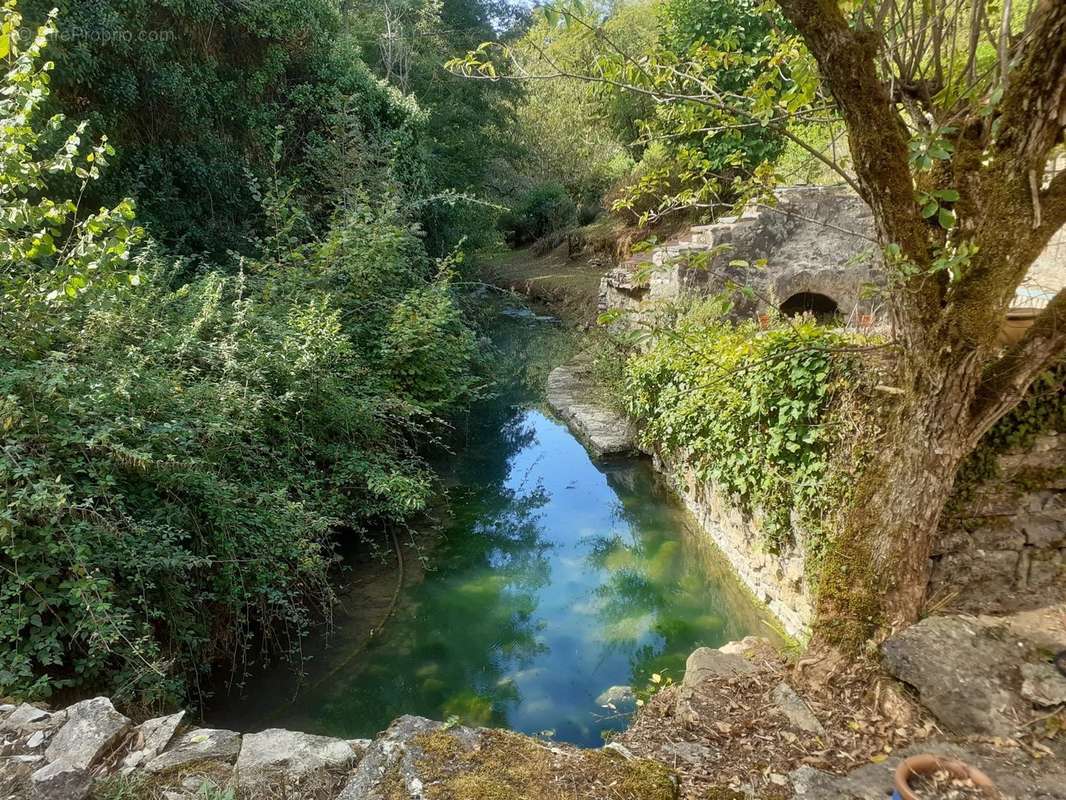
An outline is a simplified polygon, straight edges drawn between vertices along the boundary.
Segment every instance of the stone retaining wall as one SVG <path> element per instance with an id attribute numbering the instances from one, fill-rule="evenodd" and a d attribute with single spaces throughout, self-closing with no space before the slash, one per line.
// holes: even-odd
<path id="1" fill-rule="evenodd" d="M 813 613 L 812 599 L 805 573 L 805 554 L 800 543 L 773 553 L 765 549 L 757 521 L 748 519 L 711 483 L 698 480 L 691 469 L 681 461 L 672 462 L 657 453 L 653 456 L 656 466 L 666 477 L 698 522 L 702 530 L 728 559 L 733 570 L 748 589 L 772 612 L 788 635 L 799 638 L 807 637 Z"/>
<path id="2" fill-rule="evenodd" d="M 1066 433 L 1041 436 L 1030 450 L 1003 455 L 999 459 L 1000 478 L 983 483 L 960 511 L 948 514 L 942 524 L 942 534 L 935 551 L 930 594 L 933 602 L 943 601 L 953 608 L 975 612 L 1011 611 L 1066 599 Z"/>
<path id="3" fill-rule="evenodd" d="M 427 787 L 434 787 L 432 797 L 469 798 L 536 795 L 547 780 L 587 789 L 566 797 L 594 799 L 610 796 L 616 800 L 673 800 L 677 781 L 666 766 L 638 758 L 614 744 L 597 750 L 558 744 L 546 746 L 542 741 L 511 732 L 467 727 L 403 715 L 374 740 L 348 740 L 277 729 L 245 734 L 232 731 L 183 726 L 183 712 L 134 724 L 102 696 L 54 712 L 28 704 L 0 704 L 0 798 L 7 800 L 85 800 L 104 797 L 131 800 L 402 800 L 427 800 Z"/>

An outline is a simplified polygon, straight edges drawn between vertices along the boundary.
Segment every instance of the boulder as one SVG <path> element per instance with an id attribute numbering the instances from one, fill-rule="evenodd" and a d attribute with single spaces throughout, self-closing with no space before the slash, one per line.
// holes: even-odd
<path id="1" fill-rule="evenodd" d="M 821 723 L 802 699 L 787 683 L 781 682 L 773 691 L 771 697 L 778 710 L 786 716 L 793 727 L 820 736 L 825 736 L 825 730 Z"/>
<path id="2" fill-rule="evenodd" d="M 72 767 L 87 770 L 116 746 L 131 728 L 131 721 L 116 710 L 108 698 L 99 697 L 77 703 L 66 710 L 66 720 L 51 741 L 46 751 L 48 761 L 64 761 Z"/>
<path id="3" fill-rule="evenodd" d="M 34 800 L 84 800 L 89 796 L 92 785 L 92 779 L 86 768 L 76 766 L 61 758 L 45 766 L 33 773 L 31 777 L 31 795 Z"/>
<path id="4" fill-rule="evenodd" d="M 260 786 L 281 780 L 294 783 L 328 780 L 330 771 L 347 769 L 356 758 L 356 753 L 345 740 L 269 728 L 261 733 L 244 735 L 236 766 L 238 786 L 246 790 L 254 786 Z"/>
<path id="5" fill-rule="evenodd" d="M 123 771 L 128 771 L 153 758 L 164 750 L 172 739 L 185 714 L 184 710 L 171 715 L 150 719 L 138 726 L 135 731 L 135 737 L 132 750 L 123 760 L 122 765 Z"/>
<path id="6" fill-rule="evenodd" d="M 755 672 L 757 667 L 741 656 L 706 647 L 696 650 L 687 658 L 684 676 L 678 689 L 675 705 L 675 713 L 679 719 L 688 724 L 694 723 L 700 716 L 700 711 L 692 703 L 698 696 L 700 687 L 703 683 L 717 679 L 726 679 Z"/>
<path id="7" fill-rule="evenodd" d="M 757 652 L 761 649 L 768 648 L 772 650 L 773 646 L 767 638 L 758 636 L 750 635 L 738 641 L 732 641 L 723 646 L 718 649 L 721 653 L 746 657 Z"/>
<path id="8" fill-rule="evenodd" d="M 337 800 L 425 800 L 429 797 L 468 800 L 479 798 L 508 798 L 574 796 L 620 800 L 677 800 L 676 777 L 663 765 L 613 749 L 585 750 L 559 744 L 554 746 L 513 732 L 451 726 L 416 717 L 400 717 L 367 751 Z"/>
<path id="9" fill-rule="evenodd" d="M 66 718 L 64 712 L 51 713 L 24 702 L 9 712 L 0 724 L 0 731 L 10 731 L 22 733 L 29 733 L 41 730 L 50 730 L 62 725 Z"/>
<path id="10" fill-rule="evenodd" d="M 1066 678 L 1050 663 L 1026 663 L 1021 666 L 1021 672 L 1023 679 L 1021 694 L 1024 698 L 1041 707 L 1051 707 L 1066 703 Z"/>
<path id="11" fill-rule="evenodd" d="M 421 797 L 424 783 L 418 772 L 418 760 L 422 750 L 412 740 L 419 736 L 443 730 L 445 725 L 424 718 L 407 715 L 395 720 L 387 731 L 373 743 L 364 755 L 355 772 L 336 800 L 392 800 L 386 784 L 390 780 L 398 781 L 403 785 L 404 796 Z M 473 749 L 476 738 L 474 732 L 464 728 L 454 728 L 449 731 L 455 734 L 460 747 Z"/>
<path id="12" fill-rule="evenodd" d="M 147 762 L 144 766 L 145 770 L 152 773 L 158 773 L 198 763 L 209 761 L 227 764 L 232 764 L 237 757 L 241 746 L 241 735 L 235 732 L 221 729 L 195 729 L 177 738 L 167 749 Z"/>
<path id="13" fill-rule="evenodd" d="M 927 618 L 888 639 L 883 646 L 883 662 L 889 673 L 918 690 L 921 702 L 952 732 L 962 735 L 982 735 L 1009 736 L 1014 731 L 1019 700 L 1012 687 L 1015 682 L 1019 646 L 971 618 L 944 616 Z"/>
<path id="14" fill-rule="evenodd" d="M 696 688 L 705 681 L 717 678 L 725 678 L 754 673 L 757 668 L 742 656 L 707 647 L 703 647 L 696 650 L 688 657 L 682 685 L 686 689 Z"/>

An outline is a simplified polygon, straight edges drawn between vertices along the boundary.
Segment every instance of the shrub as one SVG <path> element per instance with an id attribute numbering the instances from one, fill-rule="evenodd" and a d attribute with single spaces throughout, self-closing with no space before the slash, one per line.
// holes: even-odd
<path id="1" fill-rule="evenodd" d="M 512 211 L 504 215 L 501 225 L 509 241 L 516 245 L 527 244 L 548 235 L 559 232 L 575 225 L 577 221 L 577 205 L 560 184 L 543 184 L 527 192 Z"/>
<path id="2" fill-rule="evenodd" d="M 363 535 L 424 508 L 433 488 L 433 477 L 419 453 L 442 415 L 457 409 L 472 394 L 475 341 L 452 302 L 448 272 L 430 261 L 408 218 L 352 201 L 321 242 L 299 238 L 285 194 L 272 187 L 265 202 L 277 224 L 261 258 L 246 260 L 237 275 L 202 267 L 200 277 L 183 284 L 189 266 L 147 246 L 135 252 L 131 202 L 79 216 L 76 202 L 47 197 L 41 177 L 47 170 L 91 183 L 111 151 L 104 143 L 83 152 L 78 129 L 53 151 L 48 146 L 64 125 L 61 117 L 39 120 L 49 66 L 39 60 L 52 26 L 43 29 L 29 48 L 18 49 L 18 15 L 6 7 L 1 38 L 13 51 L 0 103 L 2 210 L 11 223 L 0 234 L 0 428 L 0 693 L 39 699 L 65 687 L 99 689 L 147 703 L 184 698 L 213 665 L 288 652 L 315 620 L 328 615 L 333 597 L 328 576 L 337 535 Z"/>

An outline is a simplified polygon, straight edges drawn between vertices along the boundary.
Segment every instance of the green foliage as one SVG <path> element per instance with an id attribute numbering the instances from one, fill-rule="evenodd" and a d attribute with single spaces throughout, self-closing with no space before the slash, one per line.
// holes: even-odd
<path id="1" fill-rule="evenodd" d="M 701 0 L 665 0 L 661 10 L 662 45 L 666 51 L 691 62 L 695 69 L 713 71 L 714 88 L 719 92 L 741 96 L 765 80 L 765 71 L 777 43 L 771 32 L 776 15 L 765 10 L 762 0 L 733 0 L 723 3 L 708 3 Z M 671 142 L 678 148 L 693 147 L 705 156 L 707 170 L 716 173 L 741 166 L 749 170 L 780 153 L 783 142 L 781 134 L 769 128 L 732 126 L 725 130 L 706 131 L 693 128 L 701 116 L 712 124 L 719 121 L 714 114 L 691 106 L 686 108 L 662 108 L 655 120 L 649 120 L 653 136 L 657 133 L 683 134 L 680 138 L 674 137 Z"/>
<path id="2" fill-rule="evenodd" d="M 460 407 L 476 388 L 470 369 L 477 345 L 451 300 L 449 271 L 428 258 L 408 216 L 349 198 L 322 239 L 312 237 L 291 199 L 291 186 L 272 180 L 263 197 L 264 218 L 273 221 L 260 258 L 245 260 L 236 275 L 201 266 L 199 278 L 183 284 L 191 266 L 145 246 L 131 256 L 130 203 L 82 217 L 75 201 L 43 199 L 41 171 L 72 172 L 82 183 L 94 181 L 106 144 L 82 156 L 77 135 L 62 138 L 58 155 L 48 155 L 45 134 L 58 135 L 62 119 L 39 120 L 48 85 L 39 59 L 48 29 L 24 52 L 13 35 L 1 39 L 10 49 L 1 128 L 6 154 L 0 184 L 9 223 L 3 234 L 3 340 L 0 347 L 0 480 L 0 693 L 40 698 L 67 687 L 90 687 L 149 703 L 183 697 L 219 661 L 234 662 L 237 669 L 256 658 L 289 651 L 313 622 L 328 615 L 333 595 L 328 578 L 336 534 L 359 535 L 405 520 L 427 504 L 434 481 L 419 452 L 444 415 Z M 18 27 L 10 6 L 3 17 L 7 33 Z"/>
<path id="3" fill-rule="evenodd" d="M 228 248 L 248 250 L 248 240 L 262 232 L 263 219 L 253 193 L 254 180 L 265 181 L 274 166 L 271 153 L 276 127 L 283 126 L 287 145 L 279 167 L 284 178 L 299 179 L 307 206 L 322 211 L 318 222 L 327 220 L 336 195 L 317 191 L 323 165 L 314 160 L 342 110 L 357 119 L 371 150 L 388 160 L 396 183 L 415 193 L 425 179 L 421 138 L 424 118 L 415 105 L 376 80 L 361 59 L 358 43 L 349 33 L 336 0 L 252 0 L 235 4 L 218 0 L 199 0 L 194 3 L 161 3 L 150 0 L 102 0 L 88 4 L 74 0 L 24 0 L 26 19 L 38 23 L 56 5 L 63 21 L 52 104 L 59 110 L 85 118 L 90 132 L 111 134 L 118 153 L 106 175 L 85 197 L 92 206 L 111 205 L 127 195 L 137 200 L 140 218 L 157 239 L 189 251 L 223 254 Z"/>
<path id="4" fill-rule="evenodd" d="M 562 78 L 554 80 L 530 81 L 517 108 L 516 144 L 519 148 L 517 170 L 531 181 L 560 183 L 581 203 L 598 204 L 608 190 L 629 171 L 642 149 L 640 121 L 654 112 L 651 98 L 597 83 Z M 578 25 L 561 26 L 540 15 L 513 48 L 522 70 L 531 74 L 551 74 L 561 68 L 579 76 L 602 56 L 604 45 L 591 29 Z M 638 55 L 655 47 L 657 6 L 647 2 L 628 2 L 617 5 L 602 20 L 602 34 L 618 47 Z"/>
<path id="5" fill-rule="evenodd" d="M 4 79 L 5 92 L 0 97 L 0 140 L 5 145 L 0 153 L 0 231 L 0 325 L 5 333 L 33 332 L 34 336 L 23 336 L 21 346 L 31 350 L 44 350 L 51 342 L 51 324 L 66 313 L 65 306 L 89 289 L 139 280 L 129 263 L 130 247 L 142 234 L 129 224 L 134 214 L 129 200 L 88 213 L 81 198 L 114 152 L 105 140 L 84 148 L 85 124 L 78 125 L 74 132 L 63 136 L 64 118 L 57 114 L 42 120 L 42 105 L 47 98 L 52 62 L 42 62 L 42 51 L 55 31 L 52 14 L 24 48 L 20 43 L 26 35 L 13 2 L 4 6 L 0 41 L 8 66 Z M 43 194 L 47 179 L 63 175 L 75 181 L 78 199 L 55 201 Z M 5 346 L 12 346 L 5 335 Z"/>
<path id="6" fill-rule="evenodd" d="M 530 243 L 547 235 L 564 230 L 575 225 L 577 221 L 577 206 L 564 187 L 558 184 L 544 184 L 529 191 L 520 200 L 514 209 L 503 216 L 500 223 L 509 241 L 518 245 Z"/>
<path id="7" fill-rule="evenodd" d="M 698 479 L 715 482 L 747 513 L 757 515 L 770 547 L 778 546 L 789 539 L 794 519 L 812 528 L 820 526 L 830 503 L 826 485 L 832 436 L 826 424 L 837 384 L 847 374 L 848 362 L 832 351 L 843 342 L 839 334 L 806 320 L 759 331 L 753 324 L 732 325 L 721 320 L 719 303 L 710 301 L 683 314 L 675 326 L 662 332 L 650 349 L 631 357 L 626 367 L 626 410 L 643 422 L 645 441 L 681 458 L 695 469 Z"/>

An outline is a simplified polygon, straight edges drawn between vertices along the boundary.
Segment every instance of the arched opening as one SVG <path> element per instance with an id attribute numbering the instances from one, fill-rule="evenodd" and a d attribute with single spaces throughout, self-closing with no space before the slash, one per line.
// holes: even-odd
<path id="1" fill-rule="evenodd" d="M 819 322 L 828 323 L 838 320 L 841 312 L 836 302 L 831 298 L 823 294 L 808 292 L 800 292 L 789 297 L 779 308 L 782 313 L 789 316 L 798 316 L 804 314 L 812 314 Z"/>

